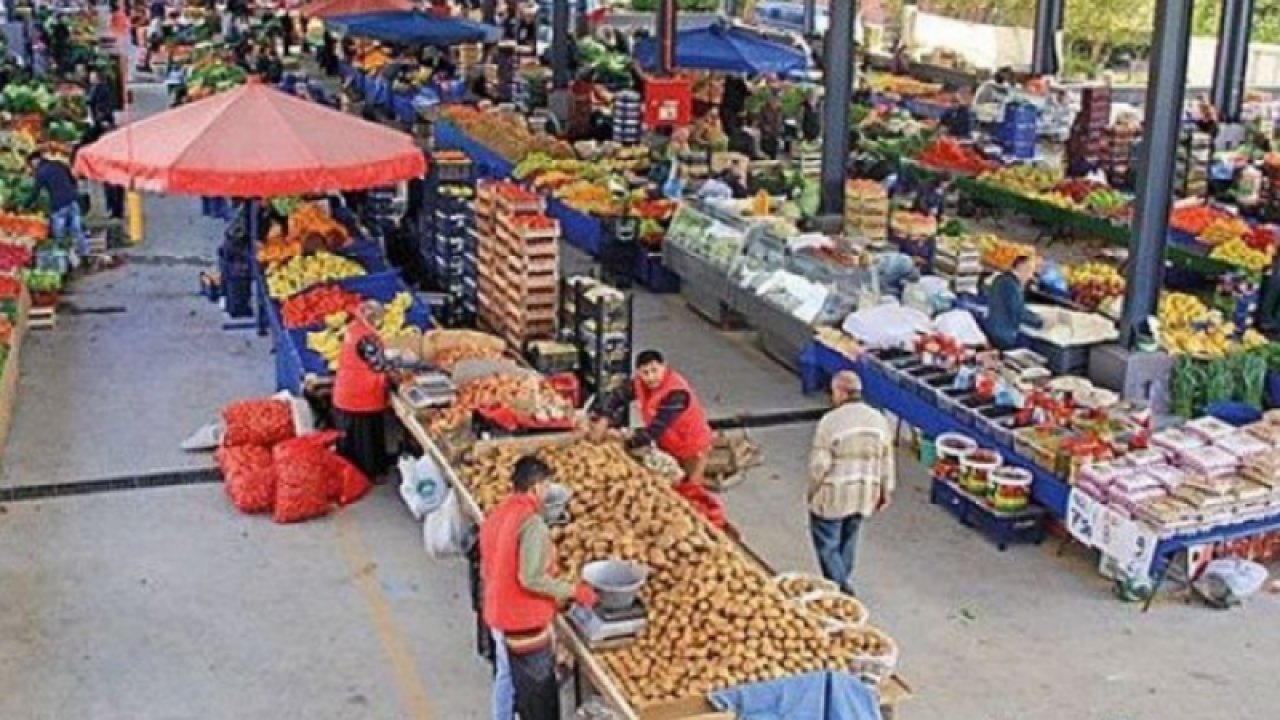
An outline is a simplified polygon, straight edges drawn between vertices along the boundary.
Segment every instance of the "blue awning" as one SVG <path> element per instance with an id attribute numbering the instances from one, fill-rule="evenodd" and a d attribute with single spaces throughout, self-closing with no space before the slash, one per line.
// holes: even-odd
<path id="1" fill-rule="evenodd" d="M 675 37 L 674 62 L 677 68 L 729 73 L 786 75 L 807 69 L 808 59 L 801 49 L 784 45 L 767 39 L 745 28 L 717 24 L 711 26 L 677 32 Z M 633 56 L 642 67 L 652 70 L 657 67 L 657 41 L 653 38 L 647 38 L 636 43 Z"/>
<path id="2" fill-rule="evenodd" d="M 501 32 L 499 28 L 458 18 L 435 16 L 417 12 L 383 12 L 330 18 L 325 22 L 334 26 L 343 34 L 355 37 L 361 37 L 399 45 L 446 47 L 462 44 L 495 41 L 500 38 Z"/>

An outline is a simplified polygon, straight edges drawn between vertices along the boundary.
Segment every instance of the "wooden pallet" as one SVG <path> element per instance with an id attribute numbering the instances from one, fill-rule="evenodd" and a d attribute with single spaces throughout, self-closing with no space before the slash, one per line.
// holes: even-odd
<path id="1" fill-rule="evenodd" d="M 28 328 L 33 330 L 56 329 L 56 307 L 50 306 L 48 307 L 32 307 L 29 312 L 28 317 Z"/>

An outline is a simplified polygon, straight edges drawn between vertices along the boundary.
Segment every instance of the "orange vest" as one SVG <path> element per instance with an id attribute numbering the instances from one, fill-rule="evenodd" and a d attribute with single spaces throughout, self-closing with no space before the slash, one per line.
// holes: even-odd
<path id="1" fill-rule="evenodd" d="M 692 459 L 710 448 L 713 442 L 713 435 L 700 402 L 685 379 L 673 370 L 667 369 L 664 378 L 657 388 L 651 389 L 639 378 L 633 380 L 634 395 L 644 423 L 647 427 L 656 416 L 663 401 L 670 392 L 679 390 L 687 392 L 690 398 L 689 406 L 670 423 L 659 438 L 655 438 L 658 447 L 678 460 Z"/>
<path id="2" fill-rule="evenodd" d="M 348 326 L 340 353 L 334 385 L 332 400 L 334 407 L 341 411 L 352 413 L 375 413 L 384 411 L 388 405 L 387 394 L 389 382 L 387 376 L 373 369 L 359 354 L 358 343 L 368 337 L 378 338 L 376 331 L 364 320 L 357 318 Z"/>
<path id="3" fill-rule="evenodd" d="M 483 598 L 483 617 L 488 626 L 507 634 L 523 634 L 540 632 L 551 625 L 557 610 L 557 604 L 554 598 L 529 592 L 521 584 L 519 578 L 520 555 L 519 538 L 521 525 L 529 518 L 539 512 L 539 500 L 529 493 L 519 493 L 511 496 L 496 507 L 485 519 L 480 530 L 479 541 Z M 549 554 L 549 570 L 554 564 L 554 551 Z"/>

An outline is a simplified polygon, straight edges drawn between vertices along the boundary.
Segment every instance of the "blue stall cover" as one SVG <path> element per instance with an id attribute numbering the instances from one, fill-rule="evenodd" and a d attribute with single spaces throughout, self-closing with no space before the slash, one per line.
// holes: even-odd
<path id="1" fill-rule="evenodd" d="M 808 720 L 881 720 L 878 699 L 870 688 L 849 673 L 825 671 L 741 686 L 712 694 L 711 702 L 718 710 L 734 712 L 740 720 L 794 720 L 801 718 Z"/>
<path id="2" fill-rule="evenodd" d="M 346 35 L 369 38 L 384 42 L 412 46 L 424 46 L 447 47 L 468 43 L 491 42 L 500 38 L 501 32 L 497 27 L 457 18 L 435 16 L 417 12 L 381 12 L 330 18 L 325 22 L 333 25 Z"/>
<path id="3" fill-rule="evenodd" d="M 724 24 L 715 24 L 707 27 L 678 31 L 675 38 L 675 64 L 677 68 L 729 73 L 786 75 L 807 69 L 809 63 L 808 58 L 801 49 L 787 46 L 767 39 L 748 29 Z M 633 56 L 642 67 L 652 70 L 657 66 L 657 44 L 655 39 L 647 38 L 636 42 Z"/>

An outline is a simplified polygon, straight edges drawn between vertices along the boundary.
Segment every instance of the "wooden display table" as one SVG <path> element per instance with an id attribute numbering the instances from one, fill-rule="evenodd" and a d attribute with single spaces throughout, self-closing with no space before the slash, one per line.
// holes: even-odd
<path id="1" fill-rule="evenodd" d="M 641 711 L 633 707 L 602 660 L 595 654 L 578 632 L 563 616 L 557 616 L 555 627 L 558 643 L 574 657 L 579 689 L 584 679 L 607 706 L 625 720 L 694 720 L 714 710 L 705 696 L 693 696 L 676 701 L 648 706 Z M 415 413 L 399 397 L 392 395 L 392 407 L 407 432 L 439 466 L 456 493 L 463 510 L 471 520 L 478 523 L 484 518 L 480 507 L 454 470 L 452 460 L 425 428 Z M 894 675 L 879 688 L 883 716 L 888 720 L 893 719 L 898 704 L 912 697 L 912 689 L 901 677 Z M 568 435 L 561 434 L 493 441 L 479 441 L 475 448 L 496 445 L 526 447 L 531 450 L 568 439 Z M 771 576 L 777 574 L 768 564 L 741 541 L 739 532 L 729 535 L 741 553 Z M 722 532 L 712 528 L 717 535 Z"/>

